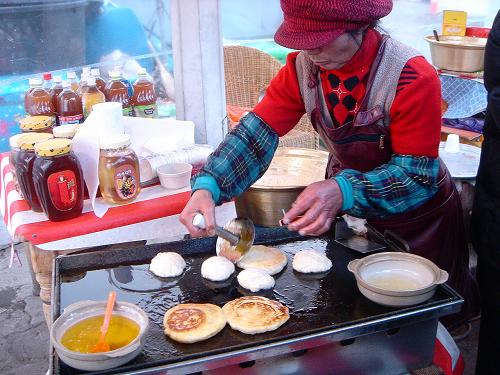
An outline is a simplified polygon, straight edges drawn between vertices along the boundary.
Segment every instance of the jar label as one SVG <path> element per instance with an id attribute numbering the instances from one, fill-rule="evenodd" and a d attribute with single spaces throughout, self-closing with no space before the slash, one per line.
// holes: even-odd
<path id="1" fill-rule="evenodd" d="M 77 187 L 75 173 L 71 170 L 63 170 L 49 175 L 47 181 L 49 194 L 53 205 L 58 211 L 69 211 L 75 207 L 77 200 Z"/>
<path id="2" fill-rule="evenodd" d="M 59 123 L 60 125 L 73 124 L 79 124 L 82 122 L 83 118 L 83 114 L 77 114 L 79 115 L 67 116 L 59 116 Z"/>
<path id="3" fill-rule="evenodd" d="M 148 105 L 142 105 L 134 106 L 135 115 L 136 117 L 149 118 L 157 118 L 158 116 L 157 104 L 150 104 Z"/>
<path id="4" fill-rule="evenodd" d="M 114 178 L 115 184 L 115 188 L 118 196 L 122 199 L 126 200 L 135 197 L 137 190 L 138 179 L 137 178 L 137 174 L 134 166 L 130 164 L 124 164 L 115 169 L 115 174 Z"/>
<path id="5" fill-rule="evenodd" d="M 123 116 L 134 117 L 135 115 L 134 108 L 131 106 L 123 108 L 122 112 Z"/>

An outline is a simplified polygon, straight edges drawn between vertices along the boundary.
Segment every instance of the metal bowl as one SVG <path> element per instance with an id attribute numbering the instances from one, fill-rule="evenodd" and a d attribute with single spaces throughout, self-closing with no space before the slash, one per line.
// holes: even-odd
<path id="1" fill-rule="evenodd" d="M 292 204 L 303 189 L 312 183 L 323 180 L 328 160 L 328 152 L 319 150 L 300 148 L 284 147 L 277 150 L 269 168 L 263 176 L 257 181 L 244 193 L 235 199 L 236 210 L 238 217 L 249 217 L 255 224 L 268 227 L 274 227 L 279 226 L 279 221 L 283 215 L 282 210 L 289 210 Z"/>
<path id="2" fill-rule="evenodd" d="M 424 38 L 430 45 L 432 64 L 441 69 L 460 72 L 474 72 L 484 70 L 484 52 L 487 39 L 485 38 L 463 36 L 439 36 L 439 41 L 436 40 L 434 36 L 428 36 Z"/>
<path id="3" fill-rule="evenodd" d="M 53 324 L 50 331 L 50 339 L 60 359 L 68 365 L 80 370 L 91 371 L 96 371 L 109 369 L 120 366 L 128 362 L 134 358 L 141 352 L 144 345 L 144 336 L 148 329 L 149 323 L 147 314 L 137 306 L 131 303 L 117 301 L 113 310 L 113 314 L 124 316 L 134 321 L 139 325 L 140 329 L 138 336 L 127 345 L 118 349 L 106 352 L 98 353 L 83 353 L 72 351 L 68 349 L 60 343 L 63 334 L 72 326 L 82 320 L 97 315 L 103 315 L 106 307 L 106 301 L 82 301 L 69 305 Z"/>
<path id="4" fill-rule="evenodd" d="M 409 306 L 424 302 L 434 295 L 436 285 L 446 282 L 448 278 L 448 273 L 442 270 L 429 260 L 414 254 L 399 252 L 384 252 L 367 256 L 361 259 L 355 259 L 348 264 L 348 268 L 355 276 L 359 290 L 366 297 L 376 303 L 387 306 Z"/>

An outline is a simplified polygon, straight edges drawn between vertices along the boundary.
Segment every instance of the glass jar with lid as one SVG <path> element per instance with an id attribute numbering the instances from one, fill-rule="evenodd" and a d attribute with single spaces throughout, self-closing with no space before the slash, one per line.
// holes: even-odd
<path id="1" fill-rule="evenodd" d="M 42 208 L 50 221 L 62 221 L 76 217 L 81 214 L 83 207 L 83 174 L 79 161 L 71 149 L 72 144 L 71 140 L 62 138 L 56 138 L 40 142 L 35 145 L 36 158 L 33 168 L 33 175 L 34 185 Z"/>
<path id="2" fill-rule="evenodd" d="M 126 134 L 119 135 L 100 140 L 99 174 L 99 184 L 101 194 L 104 200 L 110 203 L 123 204 L 134 200 L 140 192 L 140 179 L 138 158 L 135 152 L 129 147 L 131 143 L 130 136 Z"/>
<path id="3" fill-rule="evenodd" d="M 17 134 L 12 136 L 9 138 L 10 152 L 9 157 L 9 161 L 11 172 L 13 176 L 13 180 L 15 185 L 16 190 L 21 194 L 21 190 L 20 190 L 18 182 L 15 167 L 16 169 L 17 160 L 19 152 L 19 147 L 18 142 L 19 138 L 24 134 L 20 133 L 22 134 Z"/>
<path id="4" fill-rule="evenodd" d="M 16 163 L 16 173 L 22 195 L 29 205 L 32 210 L 36 212 L 41 212 L 43 211 L 36 192 L 33 180 L 33 165 L 36 157 L 34 149 L 36 143 L 53 138 L 53 134 L 43 133 L 25 133 L 18 139 L 19 151 Z"/>
<path id="5" fill-rule="evenodd" d="M 39 115 L 34 116 L 27 116 L 19 120 L 19 126 L 22 132 L 31 132 L 52 133 L 53 128 L 55 124 L 54 118 L 53 116 Z"/>

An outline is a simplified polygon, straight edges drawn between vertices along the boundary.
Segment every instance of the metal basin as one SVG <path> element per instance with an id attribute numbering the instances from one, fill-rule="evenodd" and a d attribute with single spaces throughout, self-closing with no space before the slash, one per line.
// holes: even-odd
<path id="1" fill-rule="evenodd" d="M 328 152 L 319 150 L 283 147 L 277 150 L 269 168 L 263 176 L 257 181 L 243 194 L 235 199 L 236 210 L 238 217 L 248 217 L 257 225 L 272 227 L 279 226 L 279 221 L 283 215 L 282 210 L 289 210 L 292 204 L 303 189 L 312 183 L 323 180 L 328 160 Z"/>
<path id="2" fill-rule="evenodd" d="M 430 45 L 432 64 L 438 68 L 452 71 L 465 72 L 474 72 L 484 70 L 484 52 L 487 39 L 485 38 L 462 36 L 439 36 L 440 41 L 436 41 L 435 36 L 428 36 L 424 38 Z"/>

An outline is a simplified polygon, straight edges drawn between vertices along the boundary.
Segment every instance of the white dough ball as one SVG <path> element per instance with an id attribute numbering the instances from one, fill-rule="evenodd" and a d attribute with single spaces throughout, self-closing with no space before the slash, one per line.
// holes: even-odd
<path id="1" fill-rule="evenodd" d="M 163 252 L 157 254 L 152 260 L 150 266 L 150 271 L 156 275 L 160 277 L 175 277 L 181 275 L 184 270 L 186 266 L 186 263 L 182 257 L 182 256 L 177 253 L 173 252 Z"/>
<path id="2" fill-rule="evenodd" d="M 256 292 L 260 290 L 273 288 L 275 284 L 275 279 L 265 271 L 260 269 L 254 269 L 250 268 L 242 271 L 238 274 L 237 279 L 240 286 L 253 292 Z"/>
<path id="3" fill-rule="evenodd" d="M 332 263 L 330 259 L 324 254 L 318 251 L 314 250 L 302 250 L 297 253 L 294 256 L 292 265 L 294 270 L 298 272 L 305 273 L 313 273 L 326 272 L 332 267 Z"/>
<path id="4" fill-rule="evenodd" d="M 226 258 L 222 256 L 212 256 L 203 262 L 201 268 L 201 273 L 202 277 L 212 281 L 223 281 L 227 279 L 232 275 L 235 270 L 234 264 Z"/>

